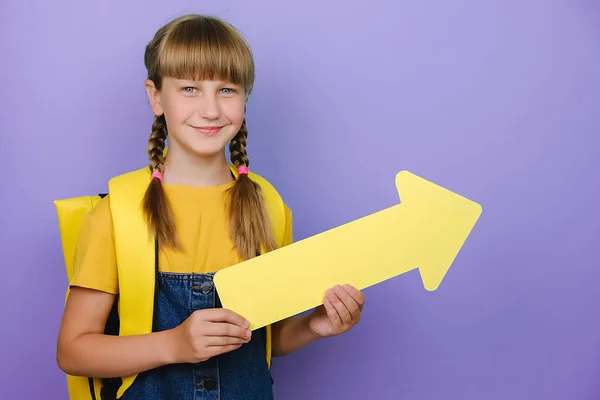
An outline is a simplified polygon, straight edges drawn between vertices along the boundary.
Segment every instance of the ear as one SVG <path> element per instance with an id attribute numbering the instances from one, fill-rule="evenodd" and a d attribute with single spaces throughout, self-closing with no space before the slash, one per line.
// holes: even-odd
<path id="1" fill-rule="evenodd" d="M 160 93 L 156 88 L 154 83 L 150 80 L 145 80 L 145 87 L 148 97 L 151 108 L 154 114 L 158 116 L 162 115 L 164 112 L 160 102 Z"/>

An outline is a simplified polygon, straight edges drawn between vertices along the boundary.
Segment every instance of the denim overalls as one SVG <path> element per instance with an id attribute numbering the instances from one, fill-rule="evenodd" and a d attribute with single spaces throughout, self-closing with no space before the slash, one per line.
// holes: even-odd
<path id="1" fill-rule="evenodd" d="M 265 328 L 253 332 L 251 341 L 232 352 L 226 353 L 197 364 L 182 364 L 168 365 L 140 373 L 121 398 L 123 400 L 273 400 L 272 382 L 266 359 L 266 343 Z M 155 268 L 156 272 L 156 288 L 153 331 L 160 331 L 177 327 L 194 311 L 221 306 L 213 281 L 214 273 L 202 274 L 187 274 L 158 272 L 158 246 L 156 246 Z"/>

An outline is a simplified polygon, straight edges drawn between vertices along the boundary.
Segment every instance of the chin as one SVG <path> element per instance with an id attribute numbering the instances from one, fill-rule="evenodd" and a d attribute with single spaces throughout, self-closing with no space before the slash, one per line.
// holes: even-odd
<path id="1" fill-rule="evenodd" d="M 200 157 L 213 157 L 224 153 L 226 147 L 228 146 L 231 139 L 236 134 L 232 134 L 226 130 L 223 130 L 216 135 L 210 136 L 199 135 L 198 133 L 194 132 L 181 137 L 177 137 L 177 141 L 181 147 L 186 149 L 186 151 Z"/>
<path id="2" fill-rule="evenodd" d="M 200 157 L 213 157 L 224 153 L 225 147 L 229 143 L 222 143 L 222 141 L 216 141 L 213 143 L 203 143 L 199 144 L 195 143 L 189 146 L 189 150 L 194 154 Z"/>

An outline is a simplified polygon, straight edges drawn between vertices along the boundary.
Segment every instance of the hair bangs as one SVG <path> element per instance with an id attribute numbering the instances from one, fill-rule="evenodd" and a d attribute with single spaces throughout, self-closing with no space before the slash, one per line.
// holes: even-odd
<path id="1" fill-rule="evenodd" d="M 159 52 L 158 63 L 158 75 L 162 77 L 170 77 L 178 79 L 203 80 L 220 80 L 242 86 L 247 92 L 251 91 L 254 81 L 254 63 L 250 48 L 244 40 L 228 25 L 207 19 L 196 19 L 183 22 L 176 26 L 165 39 Z"/>

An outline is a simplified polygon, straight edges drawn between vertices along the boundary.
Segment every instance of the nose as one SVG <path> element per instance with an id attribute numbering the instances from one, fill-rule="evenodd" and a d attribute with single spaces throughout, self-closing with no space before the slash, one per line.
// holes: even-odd
<path id="1" fill-rule="evenodd" d="M 202 96 L 202 99 L 199 112 L 202 117 L 206 119 L 216 119 L 220 117 L 220 107 L 215 95 L 207 95 Z"/>

